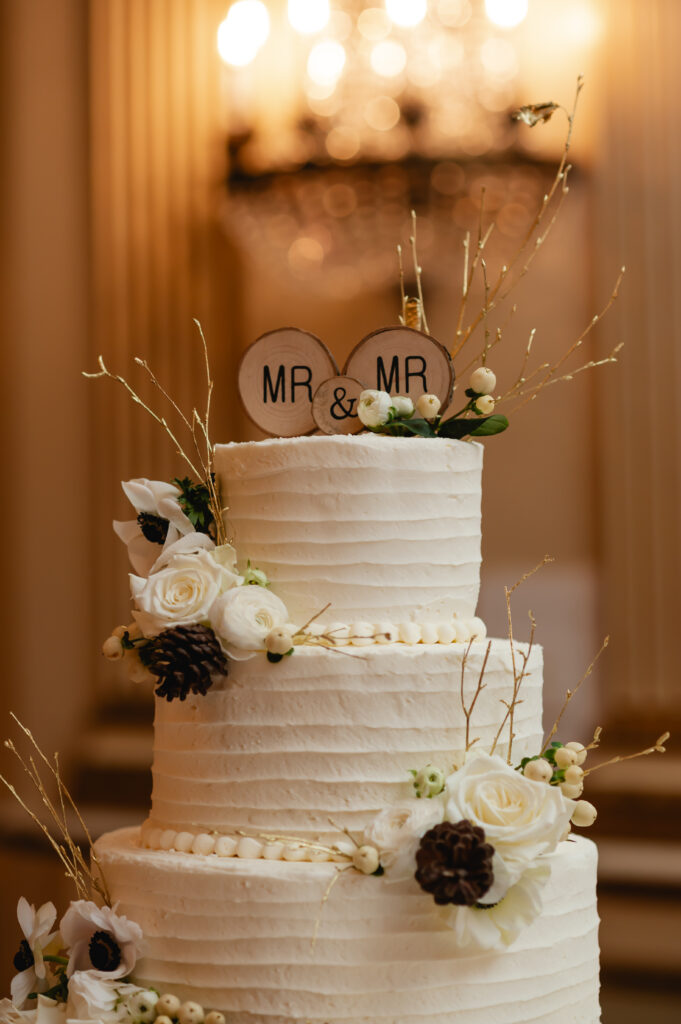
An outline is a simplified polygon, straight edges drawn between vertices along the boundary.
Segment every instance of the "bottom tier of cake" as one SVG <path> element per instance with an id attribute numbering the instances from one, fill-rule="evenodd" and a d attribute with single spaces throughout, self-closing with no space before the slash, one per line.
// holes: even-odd
<path id="1" fill-rule="evenodd" d="M 139 829 L 126 829 L 103 836 L 96 848 L 118 910 L 139 923 L 145 935 L 145 957 L 137 964 L 136 981 L 225 1012 L 229 1024 L 367 1024 L 594 1024 L 600 1020 L 596 894 L 596 847 L 581 836 L 563 843 L 551 858 L 551 877 L 544 890 L 544 911 L 507 950 L 464 956 L 431 899 L 412 882 L 395 884 L 350 870 L 338 874 L 335 864 L 238 859 L 142 849 Z"/>

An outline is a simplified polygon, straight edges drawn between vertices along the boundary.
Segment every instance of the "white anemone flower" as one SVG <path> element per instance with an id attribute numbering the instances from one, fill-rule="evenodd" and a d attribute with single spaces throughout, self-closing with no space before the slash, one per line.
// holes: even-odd
<path id="1" fill-rule="evenodd" d="M 126 1009 L 128 1000 L 133 996 L 146 990 L 134 984 L 123 982 L 119 979 L 104 979 L 94 976 L 99 972 L 89 971 L 74 971 L 69 981 L 68 990 L 67 1019 L 75 1021 L 96 1021 L 100 1022 L 124 1020 L 130 1016 Z"/>
<path id="2" fill-rule="evenodd" d="M 12 1002 L 17 1009 L 22 1007 L 29 993 L 47 988 L 47 971 L 43 957 L 44 950 L 55 938 L 58 933 L 51 931 L 56 919 L 56 909 L 51 902 L 43 904 L 37 911 L 33 905 L 29 905 L 25 897 L 20 897 L 17 907 L 17 918 L 24 936 L 14 960 L 14 965 L 19 973 L 12 979 L 11 986 Z"/>
<path id="3" fill-rule="evenodd" d="M 542 861 L 525 871 L 517 882 L 510 887 L 501 901 L 488 907 L 448 906 L 440 909 L 446 923 L 455 933 L 458 947 L 469 952 L 503 948 L 512 944 L 521 932 L 539 916 L 543 908 L 542 891 L 551 873 L 550 865 L 546 861 Z"/>
<path id="4" fill-rule="evenodd" d="M 130 561 L 136 573 L 141 576 L 147 576 L 160 553 L 186 534 L 193 532 L 195 528 L 180 506 L 178 499 L 182 492 L 172 484 L 159 481 L 152 481 L 145 478 L 139 478 L 121 483 L 123 489 L 139 517 L 125 522 L 114 521 L 114 530 L 123 542 L 127 545 Z M 154 516 L 167 521 L 167 532 L 163 538 L 161 529 L 158 541 L 150 539 L 151 530 L 147 527 L 146 534 L 138 518 L 144 514 Z M 161 522 L 158 526 L 165 527 Z"/>
<path id="5" fill-rule="evenodd" d="M 69 979 L 76 972 L 89 972 L 93 979 L 104 980 L 113 980 L 125 977 L 131 973 L 140 954 L 143 937 L 140 926 L 124 916 L 116 914 L 115 908 L 101 907 L 90 901 L 78 900 L 71 903 L 61 922 L 61 933 L 69 954 L 67 973 Z"/>

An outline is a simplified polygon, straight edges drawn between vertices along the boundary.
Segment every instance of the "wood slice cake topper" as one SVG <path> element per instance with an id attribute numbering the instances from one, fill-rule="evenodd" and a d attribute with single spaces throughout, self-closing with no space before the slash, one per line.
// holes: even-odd
<path id="1" fill-rule="evenodd" d="M 312 414 L 319 429 L 326 434 L 350 434 L 360 432 L 364 427 L 357 414 L 358 399 L 365 386 L 359 381 L 348 376 L 338 376 L 325 381 L 318 389 L 314 396 L 312 406 Z"/>
<path id="2" fill-rule="evenodd" d="M 451 399 L 454 382 L 454 370 L 448 351 L 430 336 L 416 329 L 401 326 L 380 329 L 367 336 L 357 345 L 348 358 L 343 373 L 363 382 L 365 388 L 385 391 L 393 395 L 408 395 L 415 400 L 425 393 L 438 395 L 444 410 Z"/>
<path id="3" fill-rule="evenodd" d="M 249 418 L 266 433 L 277 436 L 289 437 L 311 433 L 316 426 L 312 413 L 312 400 L 321 384 L 338 374 L 338 368 L 330 352 L 315 335 L 297 328 L 281 328 L 261 336 L 244 352 L 238 371 L 238 386 L 242 402 Z"/>

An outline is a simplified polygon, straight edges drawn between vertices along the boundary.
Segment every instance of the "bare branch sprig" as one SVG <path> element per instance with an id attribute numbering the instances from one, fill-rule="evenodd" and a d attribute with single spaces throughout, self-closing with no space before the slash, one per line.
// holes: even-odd
<path id="1" fill-rule="evenodd" d="M 617 755 L 589 769 L 585 770 L 584 777 L 585 777 L 597 770 L 613 764 L 656 753 L 665 753 L 666 749 L 664 745 L 670 737 L 670 732 L 666 731 L 657 739 L 653 745 L 635 753 L 624 755 Z"/>
<path id="2" fill-rule="evenodd" d="M 469 655 L 474 638 L 469 642 L 462 659 L 460 686 L 460 700 L 466 723 L 464 756 L 479 740 L 479 736 L 471 740 L 470 735 L 471 718 L 477 701 L 481 693 L 485 688 L 484 677 L 491 648 L 491 641 L 488 642 L 476 686 L 470 705 L 466 706 L 464 685 L 465 679 L 465 671 Z"/>
<path id="3" fill-rule="evenodd" d="M 67 877 L 71 878 L 79 899 L 99 899 L 111 906 L 110 892 L 88 828 L 69 790 L 63 780 L 57 753 L 52 761 L 44 754 L 31 732 L 12 712 L 12 718 L 29 741 L 38 758 L 47 768 L 56 786 L 58 804 L 50 796 L 39 767 L 33 754 L 26 759 L 20 752 L 11 739 L 6 740 L 4 745 L 18 760 L 36 790 L 47 813 L 47 822 L 32 809 L 17 790 L 4 776 L 0 775 L 0 780 L 42 832 L 63 864 Z M 67 808 L 72 810 L 83 832 L 88 846 L 89 860 L 84 856 L 79 844 L 70 835 Z"/>
<path id="4" fill-rule="evenodd" d="M 567 689 L 564 701 L 559 713 L 548 734 L 540 753 L 543 754 L 548 748 L 551 741 L 557 732 L 561 721 L 571 701 L 576 695 L 585 681 L 590 677 L 597 662 L 608 646 L 610 638 L 606 636 L 600 649 L 573 690 Z M 599 729 L 598 736 L 594 735 L 594 745 L 598 745 L 598 739 L 600 735 Z"/>

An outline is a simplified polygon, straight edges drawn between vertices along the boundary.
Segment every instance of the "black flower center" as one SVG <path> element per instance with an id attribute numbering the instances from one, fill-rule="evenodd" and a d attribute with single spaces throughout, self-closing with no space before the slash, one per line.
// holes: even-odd
<path id="1" fill-rule="evenodd" d="M 149 542 L 161 545 L 165 544 L 169 526 L 169 521 L 163 517 L 152 513 L 140 512 L 137 517 L 137 521 L 141 529 L 143 535 Z"/>
<path id="2" fill-rule="evenodd" d="M 29 945 L 28 941 L 25 939 L 21 941 L 19 949 L 15 955 L 13 961 L 14 968 L 19 972 L 26 970 L 34 965 L 35 961 L 33 953 Z"/>
<path id="3" fill-rule="evenodd" d="M 101 930 L 95 932 L 90 939 L 89 948 L 89 953 L 91 964 L 95 969 L 107 972 L 116 970 L 121 962 L 122 956 L 120 947 L 110 933 Z"/>

